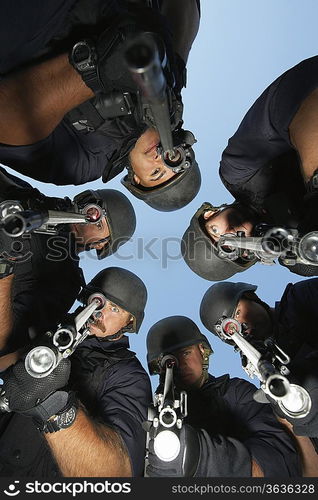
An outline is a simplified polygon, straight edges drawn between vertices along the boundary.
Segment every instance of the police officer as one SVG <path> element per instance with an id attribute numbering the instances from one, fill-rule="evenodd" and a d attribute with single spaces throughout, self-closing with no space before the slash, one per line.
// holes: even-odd
<path id="1" fill-rule="evenodd" d="M 122 52 L 128 35 L 142 31 L 153 31 L 164 41 L 170 66 L 170 84 L 178 106 L 182 107 L 181 90 L 185 83 L 185 68 L 189 52 L 199 26 L 200 6 L 198 0 L 185 0 L 181 10 L 175 1 L 160 1 L 163 14 L 134 2 L 133 8 L 129 8 L 129 2 L 102 1 L 96 0 L 93 5 L 89 2 L 68 2 L 69 13 L 62 5 L 60 11 L 49 3 L 40 16 L 36 11 L 40 26 L 33 27 L 32 37 L 27 28 L 18 33 L 10 54 L 10 62 L 4 54 L 0 72 L 9 77 L 1 79 L 0 158 L 1 162 L 34 179 L 59 185 L 80 184 L 102 177 L 105 183 L 127 167 L 128 173 L 122 183 L 132 194 L 158 210 L 169 211 L 181 208 L 195 197 L 200 187 L 201 178 L 192 148 L 195 136 L 182 129 L 182 118 L 177 119 L 173 129 L 174 141 L 187 147 L 191 167 L 177 173 L 165 165 L 158 151 L 160 139 L 155 128 L 149 128 L 137 117 L 136 88 L 124 64 Z M 2 18 L 4 33 L 16 17 L 11 6 Z M 45 53 L 44 60 L 16 73 L 12 71 Z M 29 3 L 25 16 L 34 18 L 33 6 Z M 44 36 L 42 24 L 47 26 L 48 32 Z M 18 49 L 22 45 L 22 56 Z"/>
<path id="2" fill-rule="evenodd" d="M 218 239 L 226 232 L 234 234 L 238 231 L 243 231 L 246 236 L 256 236 L 256 226 L 260 223 L 296 229 L 301 236 L 317 229 L 317 222 L 313 215 L 316 211 L 318 195 L 317 186 L 317 151 L 316 145 L 317 115 L 317 80 L 318 56 L 305 60 L 281 75 L 259 97 L 247 113 L 223 153 L 220 165 L 220 177 L 226 187 L 235 198 L 235 202 L 229 205 L 214 206 L 210 203 L 203 204 L 192 218 L 190 225 L 183 238 L 183 248 L 185 260 L 192 270 L 204 278 L 213 281 L 226 279 L 248 268 L 259 260 L 257 256 L 247 259 L 241 256 L 237 259 L 232 261 L 220 257 L 216 248 Z M 294 273 L 304 276 L 314 276 L 318 274 L 317 266 L 304 263 L 288 263 L 279 257 L 279 263 Z M 208 256 L 208 263 L 203 262 L 205 251 Z"/>
<path id="3" fill-rule="evenodd" d="M 138 332 L 143 320 L 147 296 L 146 288 L 141 279 L 129 271 L 121 268 L 111 267 L 100 272 L 83 288 L 80 299 L 86 305 L 93 293 L 103 297 L 103 307 L 93 315 L 92 322 L 88 324 L 91 335 L 80 344 L 71 358 L 63 359 L 54 371 L 46 377 L 36 379 L 27 373 L 23 359 L 18 361 L 1 374 L 5 400 L 12 412 L 2 414 L 0 421 L 1 444 L 0 460 L 2 477 L 16 475 L 43 477 L 65 476 L 78 477 L 122 477 L 134 475 L 142 475 L 144 455 L 145 435 L 141 425 L 146 418 L 146 410 L 151 398 L 151 390 L 148 376 L 133 352 L 129 350 L 129 340 L 125 333 Z"/>
<path id="4" fill-rule="evenodd" d="M 95 249 L 97 258 L 102 259 L 112 254 L 133 235 L 136 224 L 135 212 L 131 203 L 123 193 L 112 189 L 88 190 L 77 195 L 74 199 L 46 197 L 27 183 L 9 174 L 2 168 L 0 174 L 1 185 L 0 192 L 0 200 L 18 200 L 24 209 L 51 210 L 78 212 L 93 204 L 102 208 L 102 216 L 96 224 L 87 224 L 57 225 L 55 234 L 29 233 L 19 238 L 10 238 L 1 230 L 0 235 L 1 246 L 0 273 L 1 280 L 7 278 L 13 295 L 14 328 L 10 332 L 1 331 L 0 342 L 2 353 L 22 347 L 29 337 L 30 332 L 33 336 L 52 327 L 59 318 L 65 315 L 73 303 L 84 281 L 82 271 L 79 265 L 79 253 L 85 250 L 89 251 Z M 28 330 L 32 326 L 32 333 Z"/>
<path id="5" fill-rule="evenodd" d="M 247 477 L 299 476 L 298 456 L 292 441 L 276 420 L 269 406 L 259 404 L 254 401 L 252 396 L 255 391 L 255 386 L 241 379 L 230 379 L 229 375 L 214 377 L 208 373 L 209 356 L 213 352 L 209 342 L 191 319 L 183 316 L 172 316 L 163 319 L 154 324 L 149 331 L 147 338 L 147 358 L 150 374 L 159 374 L 162 379 L 162 361 L 165 355 L 172 354 L 178 361 L 175 383 L 177 388 L 186 390 L 188 402 L 188 413 L 183 422 L 182 430 L 180 434 L 181 446 L 179 454 L 172 461 L 165 461 L 158 458 L 154 440 L 157 438 L 153 434 L 149 444 L 149 463 L 147 470 L 148 476 Z"/>
<path id="6" fill-rule="evenodd" d="M 317 337 L 314 326 L 317 320 L 317 310 L 318 278 L 305 280 L 292 284 L 288 284 L 280 300 L 272 308 L 256 295 L 257 286 L 247 283 L 241 283 L 223 282 L 212 285 L 203 296 L 200 307 L 200 317 L 205 327 L 214 334 L 218 335 L 217 327 L 225 317 L 234 318 L 243 325 L 243 333 L 251 344 L 260 350 L 263 355 L 266 351 L 264 341 L 271 338 L 291 359 L 289 366 L 291 380 L 303 386 L 308 392 L 311 398 L 311 408 L 308 414 L 302 418 L 293 418 L 279 411 L 277 404 L 273 404 L 276 413 L 290 423 L 297 438 L 300 442 L 305 439 L 298 436 L 316 437 L 318 432 L 317 423 L 317 357 Z M 304 445 L 310 450 L 304 454 L 305 460 L 304 468 L 315 466 L 315 475 L 318 469 L 318 461 L 313 446 L 317 441 L 310 442 L 308 438 Z M 314 461 L 310 460 L 305 463 L 309 453 L 315 457 Z M 242 355 L 242 364 L 246 367 L 246 357 Z"/>

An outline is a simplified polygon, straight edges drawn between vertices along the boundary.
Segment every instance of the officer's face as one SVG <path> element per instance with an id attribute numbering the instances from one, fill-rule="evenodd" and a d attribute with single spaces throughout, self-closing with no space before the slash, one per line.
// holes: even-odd
<path id="1" fill-rule="evenodd" d="M 176 357 L 179 364 L 177 374 L 178 381 L 182 386 L 187 387 L 200 387 L 203 382 L 203 370 L 202 366 L 203 356 L 204 350 L 201 344 L 196 344 L 179 350 L 173 353 Z"/>
<path id="2" fill-rule="evenodd" d="M 109 244 L 109 238 L 110 234 L 109 227 L 107 223 L 105 216 L 98 223 L 94 224 L 71 224 L 71 230 L 74 234 L 76 239 L 77 248 L 78 252 L 80 252 L 89 249 L 94 249 L 101 250 L 104 246 Z"/>
<path id="3" fill-rule="evenodd" d="M 158 132 L 154 129 L 147 129 L 139 138 L 129 155 L 130 162 L 134 173 L 134 180 L 136 184 L 140 184 L 145 187 L 155 187 L 165 182 L 176 174 L 170 169 L 164 165 L 160 155 L 158 155 L 157 150 L 160 140 Z"/>
<path id="4" fill-rule="evenodd" d="M 107 337 L 115 334 L 133 320 L 131 314 L 114 303 L 107 300 L 105 306 L 99 311 L 95 312 L 94 317 L 93 315 L 94 320 L 89 326 L 90 334 L 99 337 Z M 117 338 L 111 340 L 118 340 L 124 335 L 122 334 Z"/>
<path id="5" fill-rule="evenodd" d="M 272 324 L 268 313 L 261 304 L 258 303 L 243 297 L 238 303 L 233 317 L 241 323 L 246 323 L 248 328 L 245 333 L 253 335 L 254 339 L 263 340 L 272 334 Z"/>
<path id="6" fill-rule="evenodd" d="M 241 211 L 230 207 L 220 211 L 215 212 L 211 210 L 204 213 L 203 216 L 205 220 L 205 228 L 208 234 L 213 241 L 216 242 L 219 240 L 220 236 L 227 233 L 236 234 L 237 231 L 243 231 L 245 234 L 245 236 L 251 236 L 253 227 L 253 222 L 246 220 L 245 215 Z"/>

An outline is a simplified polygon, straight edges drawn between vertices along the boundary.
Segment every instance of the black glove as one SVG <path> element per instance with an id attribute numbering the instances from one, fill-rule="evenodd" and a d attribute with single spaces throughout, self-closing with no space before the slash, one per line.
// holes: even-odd
<path id="1" fill-rule="evenodd" d="M 312 265 L 307 264 L 297 263 L 293 265 L 289 265 L 285 264 L 283 259 L 279 258 L 278 257 L 278 261 L 281 266 L 285 267 L 291 272 L 298 275 L 307 277 L 318 276 L 318 266 Z"/>
<path id="2" fill-rule="evenodd" d="M 77 206 L 77 209 L 83 209 L 86 205 L 91 204 L 97 204 L 98 199 L 95 199 L 93 195 L 91 190 L 86 190 L 76 195 L 73 199 L 75 206 Z"/>
<path id="3" fill-rule="evenodd" d="M 51 210 L 68 211 L 72 210 L 73 205 L 71 201 L 68 197 L 62 198 L 44 196 L 38 189 L 34 188 L 16 188 L 14 187 L 6 191 L 6 200 L 16 200 L 20 202 L 22 206 L 25 210 L 29 209 L 34 210 Z"/>
<path id="4" fill-rule="evenodd" d="M 123 92 L 131 92 L 136 93 L 137 89 L 136 85 L 133 80 L 124 59 L 124 53 L 126 46 L 126 40 L 129 33 L 137 33 L 138 29 L 133 19 L 128 18 L 121 20 L 116 28 L 112 27 L 107 28 L 97 39 L 96 46 L 98 73 L 102 91 L 108 93 L 114 90 L 120 90 Z"/>
<path id="5" fill-rule="evenodd" d="M 32 417 L 37 423 L 42 422 L 46 422 L 49 418 L 68 406 L 69 398 L 69 393 L 66 391 L 59 391 L 67 384 L 69 377 L 71 364 L 69 359 L 63 359 L 50 375 L 42 378 L 35 378 L 28 374 L 25 368 L 24 360 L 23 358 L 0 375 L 4 383 L 2 387 L 1 398 L 9 410 L 15 412 Z"/>
<path id="6" fill-rule="evenodd" d="M 109 93 L 114 90 L 119 90 L 123 92 L 131 92 L 136 93 L 137 88 L 131 76 L 123 57 L 124 52 L 126 45 L 127 38 L 143 32 L 152 32 L 157 34 L 164 42 L 169 62 L 174 61 L 174 56 L 172 48 L 172 38 L 167 19 L 157 11 L 143 6 L 139 7 L 135 6 L 133 10 L 128 10 L 115 18 L 109 26 L 95 38 L 90 35 L 79 43 L 87 44 L 87 47 L 81 55 L 81 48 L 77 50 L 73 48 L 79 45 L 77 44 L 71 49 L 69 57 L 70 62 L 80 74 L 86 85 L 90 87 L 95 94 L 99 92 Z M 90 61 L 89 65 L 85 64 L 88 59 Z M 85 65 L 80 65 L 83 60 Z"/>
<path id="7" fill-rule="evenodd" d="M 184 423 L 180 431 L 175 429 L 180 441 L 180 451 L 177 457 L 171 461 L 162 461 L 155 453 L 154 448 L 155 440 L 159 433 L 152 426 L 150 430 L 149 450 L 148 459 L 148 464 L 146 468 L 146 472 L 149 477 L 190 477 L 194 476 L 198 466 L 200 455 L 200 445 L 197 431 L 189 425 L 185 424 Z M 162 426 L 159 431 L 166 431 Z"/>

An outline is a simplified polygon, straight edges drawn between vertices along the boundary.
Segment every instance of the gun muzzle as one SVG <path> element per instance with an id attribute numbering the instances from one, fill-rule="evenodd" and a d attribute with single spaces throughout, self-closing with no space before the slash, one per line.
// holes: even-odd
<path id="1" fill-rule="evenodd" d="M 18 237 L 27 232 L 31 232 L 40 227 L 48 221 L 49 216 L 47 211 L 37 211 L 27 210 L 25 211 L 17 212 L 6 216 L 2 222 L 1 227 L 5 234 L 11 237 Z"/>
<path id="2" fill-rule="evenodd" d="M 178 418 L 176 412 L 173 408 L 169 402 L 166 402 L 166 406 L 161 410 L 159 417 L 159 421 L 162 426 L 166 428 L 168 428 L 173 427 L 176 423 Z"/>
<path id="3" fill-rule="evenodd" d="M 178 361 L 176 357 L 171 354 L 167 354 L 169 355 L 166 355 L 161 359 L 160 364 L 161 368 L 165 369 L 168 368 L 177 367 L 178 365 Z"/>
<path id="4" fill-rule="evenodd" d="M 53 343 L 53 345 L 60 349 L 60 350 L 64 350 L 70 347 L 73 343 L 76 338 L 77 333 L 74 327 L 70 326 L 71 327 L 64 327 L 66 326 L 59 328 L 54 334 L 52 339 Z"/>
<path id="5" fill-rule="evenodd" d="M 285 397 L 290 389 L 290 384 L 287 378 L 277 373 L 270 374 L 265 380 L 264 387 L 264 392 L 277 401 Z"/>

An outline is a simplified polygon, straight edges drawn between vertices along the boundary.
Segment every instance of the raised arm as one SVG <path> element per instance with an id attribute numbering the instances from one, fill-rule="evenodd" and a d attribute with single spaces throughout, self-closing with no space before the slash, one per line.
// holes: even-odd
<path id="1" fill-rule="evenodd" d="M 13 284 L 14 275 L 12 274 L 4 278 L 0 279 L 0 352 L 4 349 L 13 326 L 12 298 L 12 294 Z M 1 369 L 1 363 L 0 366 Z"/>
<path id="2" fill-rule="evenodd" d="M 111 428 L 101 424 L 95 424 L 85 413 L 83 409 L 79 409 L 74 424 L 68 429 L 54 433 L 45 435 L 48 444 L 63 475 L 67 477 L 128 477 L 132 475 L 130 461 L 124 444 L 119 434 Z"/>
<path id="3" fill-rule="evenodd" d="M 255 102 L 243 119 L 237 131 L 230 139 L 227 148 L 223 151 L 220 167 L 220 175 L 223 182 L 234 197 L 239 197 L 241 189 L 255 193 L 258 189 L 262 190 L 262 183 L 253 182 L 253 177 L 263 168 L 281 155 L 299 148 L 299 153 L 303 161 L 304 178 L 309 177 L 313 169 L 312 144 L 315 123 L 313 113 L 309 112 L 309 107 L 317 98 L 314 91 L 318 86 L 318 78 L 316 77 L 318 69 L 318 56 L 303 61 L 283 74 L 271 84 Z M 303 128 L 305 119 L 307 123 L 306 132 Z"/>
<path id="4" fill-rule="evenodd" d="M 32 144 L 45 138 L 50 134 L 63 118 L 66 113 L 94 95 L 91 89 L 85 85 L 81 77 L 69 62 L 67 54 L 63 54 L 15 73 L 5 78 L 0 81 L 0 142 L 9 145 L 23 145 Z"/>
<path id="5" fill-rule="evenodd" d="M 242 436 L 240 440 L 251 456 L 251 460 L 255 462 L 262 472 L 265 477 L 272 477 L 283 476 L 292 477 L 301 475 L 300 468 L 300 458 L 297 452 L 296 446 L 294 441 L 277 421 L 271 408 L 270 405 L 258 403 L 253 400 L 253 394 L 256 389 L 254 385 L 240 379 L 232 379 L 231 388 L 225 396 L 226 401 L 231 401 L 231 411 L 238 416 L 242 426 L 241 432 Z"/>
<path id="6" fill-rule="evenodd" d="M 318 89 L 315 89 L 302 103 L 299 109 L 295 115 L 289 127 L 290 140 L 297 151 L 300 159 L 302 174 L 305 182 L 309 181 L 315 171 L 318 167 Z"/>

